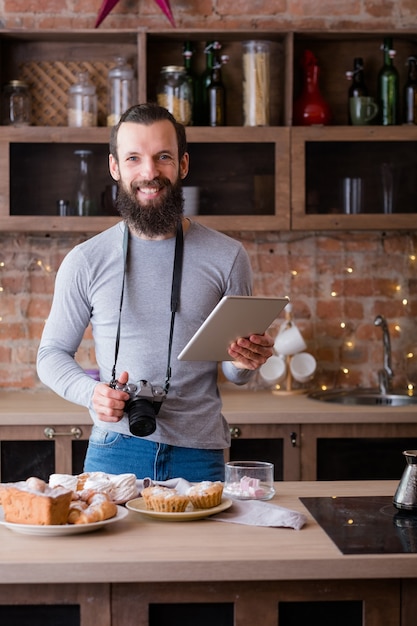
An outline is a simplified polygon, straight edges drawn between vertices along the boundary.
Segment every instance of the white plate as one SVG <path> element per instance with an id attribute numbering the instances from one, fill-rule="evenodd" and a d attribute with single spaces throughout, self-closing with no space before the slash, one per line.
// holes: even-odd
<path id="1" fill-rule="evenodd" d="M 199 509 L 182 512 L 161 512 L 147 509 L 142 497 L 127 501 L 126 506 L 129 510 L 141 513 L 148 516 L 168 521 L 190 521 L 205 518 L 230 508 L 233 503 L 231 499 L 223 498 L 220 504 L 217 506 L 206 509 Z"/>
<path id="2" fill-rule="evenodd" d="M 0 506 L 0 524 L 17 533 L 30 535 L 53 536 L 71 535 L 91 532 L 99 529 L 106 525 L 114 523 L 123 519 L 128 515 L 128 511 L 123 507 L 117 505 L 117 514 L 112 518 L 94 523 L 84 524 L 43 525 L 34 525 L 13 523 L 4 521 L 4 511 Z"/>

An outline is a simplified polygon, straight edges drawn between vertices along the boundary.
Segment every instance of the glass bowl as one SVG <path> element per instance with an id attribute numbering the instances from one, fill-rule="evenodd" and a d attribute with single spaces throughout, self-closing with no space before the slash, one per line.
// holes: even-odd
<path id="1" fill-rule="evenodd" d="M 231 461 L 226 463 L 225 468 L 225 474 L 224 495 L 239 500 L 269 500 L 275 495 L 274 482 L 274 467 L 272 463 L 259 461 Z"/>

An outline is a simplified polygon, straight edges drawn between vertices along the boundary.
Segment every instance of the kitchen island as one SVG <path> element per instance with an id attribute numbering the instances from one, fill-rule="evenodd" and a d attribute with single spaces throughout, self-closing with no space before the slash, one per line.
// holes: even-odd
<path id="1" fill-rule="evenodd" d="M 334 496 L 393 496 L 397 485 L 395 481 L 276 482 L 276 494 L 271 503 L 304 513 L 308 520 L 302 529 L 255 527 L 206 519 L 184 522 L 158 520 L 130 510 L 127 518 L 91 533 L 61 537 L 20 535 L 3 526 L 0 530 L 0 605 L 79 605 L 81 626 L 146 626 L 161 623 L 149 621 L 150 607 L 183 603 L 230 604 L 234 615 L 233 626 L 277 626 L 279 607 L 288 603 L 317 602 L 360 602 L 364 626 L 414 626 L 417 612 L 417 553 L 344 554 L 315 520 L 299 498 Z"/>

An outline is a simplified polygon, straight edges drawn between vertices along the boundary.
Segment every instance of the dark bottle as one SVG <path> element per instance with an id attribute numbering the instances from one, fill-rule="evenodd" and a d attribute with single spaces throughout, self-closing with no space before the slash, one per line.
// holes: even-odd
<path id="1" fill-rule="evenodd" d="M 198 114 L 198 110 L 200 106 L 199 97 L 198 82 L 198 78 L 193 69 L 192 59 L 194 52 L 194 47 L 191 41 L 186 41 L 183 45 L 183 51 L 184 65 L 187 77 L 190 84 L 193 96 L 192 119 L 191 123 L 195 125 L 197 122 Z"/>
<path id="2" fill-rule="evenodd" d="M 206 57 L 206 66 L 198 81 L 198 90 L 199 94 L 198 98 L 199 102 L 199 109 L 197 113 L 197 124 L 203 126 L 210 125 L 210 116 L 208 96 L 208 87 L 210 83 L 213 69 L 217 52 L 221 49 L 221 45 L 218 41 L 208 42 L 204 50 Z"/>
<path id="3" fill-rule="evenodd" d="M 209 126 L 225 126 L 225 89 L 222 80 L 221 68 L 222 60 L 216 56 L 211 74 L 210 81 L 207 87 L 209 118 Z"/>
<path id="4" fill-rule="evenodd" d="M 384 42 L 382 47 L 384 59 L 384 63 L 378 75 L 378 101 L 380 109 L 379 114 L 379 120 L 380 124 L 385 126 L 390 125 L 395 125 L 399 123 L 399 78 L 397 70 L 392 62 L 396 53 L 393 47 L 393 43 L 392 38 L 384 38 Z"/>
<path id="5" fill-rule="evenodd" d="M 405 124 L 417 124 L 417 61 L 416 57 L 410 57 L 407 59 L 408 69 L 408 74 L 407 81 L 404 87 L 404 118 L 403 120 Z"/>
<path id="6" fill-rule="evenodd" d="M 365 83 L 364 78 L 364 68 L 363 59 L 359 57 L 354 58 L 353 71 L 346 72 L 346 77 L 352 81 L 348 91 L 348 124 L 351 125 L 352 123 L 350 111 L 350 107 L 349 103 L 351 97 L 357 97 L 368 96 L 368 90 Z"/>

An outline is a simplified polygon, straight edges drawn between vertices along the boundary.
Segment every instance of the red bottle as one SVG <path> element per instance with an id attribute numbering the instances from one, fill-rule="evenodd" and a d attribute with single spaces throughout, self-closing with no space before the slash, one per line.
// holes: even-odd
<path id="1" fill-rule="evenodd" d="M 329 106 L 321 94 L 318 83 L 319 73 L 319 68 L 317 60 L 313 53 L 309 50 L 305 50 L 301 61 L 304 77 L 304 82 L 302 92 L 299 98 L 294 102 L 293 113 L 293 124 L 305 126 L 312 125 L 323 125 L 330 124 L 332 116 L 331 111 Z"/>

